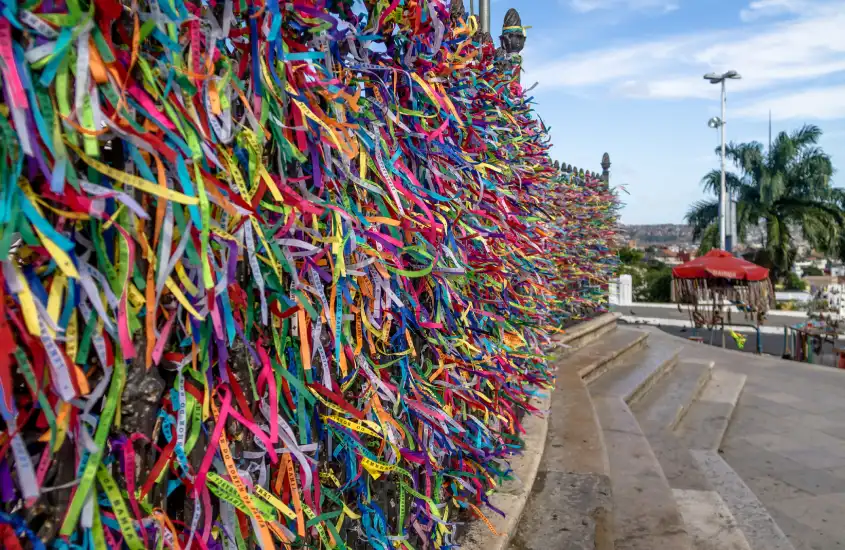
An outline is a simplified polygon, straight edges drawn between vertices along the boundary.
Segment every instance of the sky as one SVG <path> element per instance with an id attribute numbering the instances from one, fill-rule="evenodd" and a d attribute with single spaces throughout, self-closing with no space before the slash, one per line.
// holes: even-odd
<path id="1" fill-rule="evenodd" d="M 818 125 L 825 131 L 821 144 L 840 171 L 833 178 L 834 185 L 845 186 L 845 0 L 492 0 L 491 29 L 497 43 L 505 11 L 516 6 L 527 29 L 522 82 L 526 88 L 538 84 L 529 94 L 534 97 L 536 112 L 551 129 L 554 159 L 597 172 L 603 152 L 611 155 L 611 185 L 624 186 L 622 223 L 681 223 L 690 204 L 704 196 L 699 180 L 710 170 L 719 167 L 719 133 L 706 125 L 710 117 L 720 115 L 720 87 L 703 80 L 704 73 L 737 70 L 743 79 L 727 82 L 727 141 L 768 141 L 768 117 L 771 109 L 773 134 L 809 123 Z"/>

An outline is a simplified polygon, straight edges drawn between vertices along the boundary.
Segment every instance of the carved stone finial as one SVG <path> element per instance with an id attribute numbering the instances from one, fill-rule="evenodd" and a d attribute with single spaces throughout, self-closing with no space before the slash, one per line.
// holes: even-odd
<path id="1" fill-rule="evenodd" d="M 451 0 L 450 7 L 450 18 L 454 24 L 455 23 L 460 20 L 466 20 L 466 11 L 463 0 Z"/>
<path id="2" fill-rule="evenodd" d="M 555 170 L 559 171 L 560 169 L 560 162 L 556 160 L 555 160 L 553 164 Z"/>
<path id="3" fill-rule="evenodd" d="M 479 29 L 475 35 L 475 38 L 482 46 L 486 44 L 492 44 L 492 37 L 489 32 L 485 32 L 480 30 Z"/>
<path id="4" fill-rule="evenodd" d="M 611 164 L 608 153 L 605 152 L 602 157 L 601 166 L 603 170 L 601 175 L 601 179 L 607 186 L 609 183 L 609 179 L 610 175 L 609 171 Z"/>
<path id="5" fill-rule="evenodd" d="M 503 30 L 500 40 L 502 48 L 509 54 L 518 54 L 524 47 L 526 38 L 524 30 L 522 26 L 521 18 L 516 9 L 512 8 L 507 11 L 504 19 Z"/>

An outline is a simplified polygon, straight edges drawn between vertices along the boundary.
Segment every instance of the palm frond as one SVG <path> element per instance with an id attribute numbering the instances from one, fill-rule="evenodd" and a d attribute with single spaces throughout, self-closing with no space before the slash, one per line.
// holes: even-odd
<path id="1" fill-rule="evenodd" d="M 748 230 L 753 227 L 757 227 L 760 218 L 758 210 L 754 204 L 740 200 L 738 200 L 736 206 L 736 225 L 738 242 L 746 243 L 748 236 Z"/>
<path id="2" fill-rule="evenodd" d="M 818 126 L 810 124 L 806 124 L 791 133 L 789 137 L 796 147 L 800 149 L 807 147 L 811 145 L 816 145 L 824 132 Z"/>
<path id="3" fill-rule="evenodd" d="M 739 168 L 742 173 L 754 177 L 765 165 L 765 156 L 763 152 L 763 145 L 758 142 L 740 143 L 738 144 L 732 142 L 726 146 L 726 158 Z"/>
<path id="4" fill-rule="evenodd" d="M 818 148 L 812 148 L 801 153 L 794 164 L 790 166 L 787 173 L 789 192 L 800 196 L 811 196 L 817 198 L 827 198 L 831 191 L 830 179 L 834 172 L 833 164 L 830 157 Z"/>
<path id="5" fill-rule="evenodd" d="M 704 187 L 705 191 L 716 196 L 719 196 L 721 185 L 721 170 L 713 169 L 701 180 L 701 185 Z M 740 176 L 732 172 L 726 172 L 726 188 L 732 192 L 737 192 L 744 184 L 744 183 Z"/>
<path id="6" fill-rule="evenodd" d="M 834 170 L 830 157 L 818 144 L 822 134 L 821 129 L 813 125 L 805 125 L 793 131 L 779 133 L 767 151 L 759 142 L 731 143 L 726 148 L 726 156 L 737 169 L 735 173 L 726 176 L 726 183 L 732 190 L 737 203 L 737 233 L 740 241 L 745 242 L 750 229 L 763 224 L 765 238 L 764 249 L 758 255 L 765 258 L 777 275 L 787 272 L 795 259 L 794 233 L 800 230 L 815 248 L 845 256 L 845 189 L 834 188 L 830 183 Z M 695 240 L 718 237 L 718 227 L 713 229 L 718 217 L 718 201 L 695 202 L 685 216 L 692 227 Z M 717 196 L 720 185 L 720 171 L 712 170 L 700 181 L 707 192 Z"/>
<path id="7" fill-rule="evenodd" d="M 707 226 L 702 233 L 698 251 L 698 255 L 703 255 L 710 251 L 711 249 L 718 248 L 720 243 L 720 230 L 718 222 L 714 222 Z"/>
<path id="8" fill-rule="evenodd" d="M 693 233 L 693 240 L 698 240 L 708 226 L 718 219 L 719 211 L 719 205 L 718 200 L 699 200 L 691 206 L 685 216 L 686 222 L 692 227 Z"/>
<path id="9" fill-rule="evenodd" d="M 758 187 L 761 201 L 766 204 L 771 204 L 778 200 L 786 191 L 786 181 L 785 174 L 781 172 L 770 172 L 768 170 L 764 171 L 759 180 Z"/>

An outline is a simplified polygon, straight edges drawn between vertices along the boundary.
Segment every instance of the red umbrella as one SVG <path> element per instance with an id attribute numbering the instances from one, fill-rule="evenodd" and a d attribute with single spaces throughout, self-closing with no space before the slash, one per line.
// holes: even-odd
<path id="1" fill-rule="evenodd" d="M 743 259 L 735 257 L 723 250 L 713 249 L 703 256 L 697 258 L 673 268 L 672 273 L 675 278 L 684 279 L 705 279 L 720 278 L 749 281 L 761 281 L 767 279 L 769 275 L 769 270 Z"/>

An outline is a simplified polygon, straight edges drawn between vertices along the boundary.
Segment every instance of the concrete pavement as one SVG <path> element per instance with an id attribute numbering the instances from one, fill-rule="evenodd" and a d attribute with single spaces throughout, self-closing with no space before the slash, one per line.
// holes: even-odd
<path id="1" fill-rule="evenodd" d="M 722 444 L 722 456 L 760 500 L 797 550 L 834 550 L 845 547 L 845 371 L 735 352 L 688 342 L 683 357 L 713 360 L 721 367 L 747 376 L 747 381 Z M 667 345 L 679 341 L 652 327 L 642 328 L 653 332 L 652 337 L 666 339 Z"/>
<path id="2" fill-rule="evenodd" d="M 611 311 L 618 312 L 626 316 L 672 319 L 686 321 L 691 320 L 686 306 L 682 306 L 679 312 L 677 304 L 660 304 L 636 303 L 628 306 L 610 305 Z M 801 312 L 780 311 L 776 310 L 768 313 L 764 326 L 780 328 L 793 325 L 801 322 L 806 319 L 806 315 Z M 733 323 L 751 323 L 746 321 L 743 313 L 737 311 L 730 313 Z"/>

